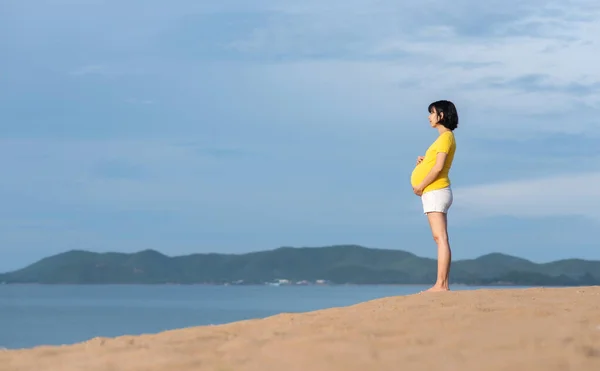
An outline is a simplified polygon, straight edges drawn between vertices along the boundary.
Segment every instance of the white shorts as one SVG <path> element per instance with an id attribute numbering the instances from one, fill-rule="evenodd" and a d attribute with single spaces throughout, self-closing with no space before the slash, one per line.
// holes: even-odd
<path id="1" fill-rule="evenodd" d="M 450 186 L 445 188 L 426 192 L 421 197 L 423 208 L 423 212 L 426 214 L 430 212 L 438 212 L 447 213 L 453 201 L 453 196 L 452 191 Z"/>

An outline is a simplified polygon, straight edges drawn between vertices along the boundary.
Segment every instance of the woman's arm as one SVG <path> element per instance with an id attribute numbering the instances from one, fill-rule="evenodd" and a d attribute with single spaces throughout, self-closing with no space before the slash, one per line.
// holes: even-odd
<path id="1" fill-rule="evenodd" d="M 434 165 L 430 171 L 419 185 L 415 187 L 413 187 L 414 193 L 421 197 L 424 189 L 435 180 L 442 170 L 444 166 L 447 157 L 447 153 L 443 152 L 438 152 L 436 156 L 436 161 Z"/>

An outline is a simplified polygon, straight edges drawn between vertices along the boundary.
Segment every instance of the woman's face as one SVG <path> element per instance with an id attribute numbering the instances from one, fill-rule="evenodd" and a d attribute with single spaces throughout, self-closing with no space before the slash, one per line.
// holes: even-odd
<path id="1" fill-rule="evenodd" d="M 439 122 L 439 116 L 437 112 L 435 107 L 433 107 L 431 112 L 428 117 L 431 127 L 436 127 Z"/>

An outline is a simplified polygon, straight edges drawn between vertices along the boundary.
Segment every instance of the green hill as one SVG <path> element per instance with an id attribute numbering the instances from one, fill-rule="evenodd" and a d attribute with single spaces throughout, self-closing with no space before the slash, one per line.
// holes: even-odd
<path id="1" fill-rule="evenodd" d="M 433 283 L 436 273 L 436 263 L 434 259 L 420 257 L 404 251 L 369 248 L 353 245 L 307 248 L 284 247 L 272 250 L 239 254 L 222 254 L 212 253 L 170 257 L 153 250 L 146 250 L 131 254 L 119 253 L 98 253 L 76 250 L 70 251 L 45 258 L 22 269 L 0 275 L 0 282 L 11 283 L 77 284 L 162 284 L 166 283 L 189 284 L 224 284 L 228 283 L 261 284 L 284 278 L 293 282 L 324 280 L 337 284 L 410 284 Z M 600 285 L 600 261 L 591 261 L 572 259 L 540 264 L 516 257 L 497 253 L 493 253 L 474 259 L 453 261 L 451 281 L 455 283 L 482 285 L 504 284 L 511 285 Z"/>

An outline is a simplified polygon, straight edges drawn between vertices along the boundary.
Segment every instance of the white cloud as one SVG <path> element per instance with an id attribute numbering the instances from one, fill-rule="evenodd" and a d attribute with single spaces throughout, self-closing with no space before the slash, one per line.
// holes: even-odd
<path id="1" fill-rule="evenodd" d="M 563 3 L 541 0 L 526 4 L 502 1 L 483 3 L 468 0 L 453 3 L 433 1 L 415 3 L 390 1 L 370 2 L 362 1 L 317 3 L 309 1 L 302 4 L 283 2 L 263 26 L 256 29 L 246 38 L 232 43 L 240 52 L 289 57 L 261 75 L 275 88 L 286 85 L 290 91 L 301 87 L 334 102 L 334 96 L 366 114 L 387 119 L 389 115 L 381 116 L 382 101 L 389 108 L 391 102 L 409 113 L 415 105 L 440 97 L 447 97 L 459 103 L 473 120 L 503 125 L 504 135 L 511 132 L 513 137 L 532 132 L 587 132 L 597 130 L 598 126 L 591 113 L 600 106 L 600 71 L 596 66 L 596 56 L 600 51 L 600 7 L 593 1 L 577 0 Z M 543 75 L 554 89 L 529 90 L 519 84 L 517 79 L 533 74 Z M 586 94 L 575 94 L 572 89 L 573 84 L 590 88 Z M 555 120 L 538 119 L 542 115 L 555 115 Z M 564 125 L 564 116 L 573 118 L 569 125 Z"/>
<path id="2" fill-rule="evenodd" d="M 548 177 L 533 179 L 528 179 L 458 188 L 454 190 L 455 201 L 453 207 L 459 214 L 461 218 L 472 218 L 496 216 L 531 217 L 562 216 L 581 216 L 590 218 L 600 221 L 600 186 L 600 172 L 591 172 L 587 173 L 564 174 Z"/>
<path id="3" fill-rule="evenodd" d="M 76 75 L 102 74 L 106 75 L 147 74 L 148 94 L 163 104 L 160 93 L 173 90 L 176 81 L 183 80 L 202 91 L 229 88 L 229 96 L 250 90 L 251 96 L 237 98 L 237 113 L 244 104 L 255 109 L 265 102 L 278 101 L 277 109 L 290 108 L 311 116 L 306 120 L 321 125 L 348 127 L 350 118 L 369 119 L 369 127 L 395 126 L 399 120 L 419 118 L 429 101 L 446 97 L 456 101 L 470 129 L 485 133 L 485 126 L 503 124 L 502 135 L 514 137 L 537 132 L 592 132 L 599 127 L 592 113 L 600 106 L 600 89 L 592 88 L 585 94 L 573 94 L 572 84 L 591 87 L 600 82 L 600 73 L 595 62 L 600 51 L 600 6 L 592 0 L 573 0 L 561 2 L 546 0 L 518 1 L 514 0 L 479 2 L 472 0 L 448 1 L 430 0 L 419 2 L 384 0 L 375 2 L 362 0 L 250 1 L 197 2 L 183 1 L 166 8 L 162 2 L 149 0 L 140 14 L 139 2 L 127 1 L 115 7 L 101 2 L 77 6 L 71 1 L 61 2 L 59 9 L 64 24 L 56 28 L 56 17 L 46 8 L 15 8 L 20 24 L 35 24 L 40 32 L 30 35 L 15 25 L 18 45 L 30 45 L 23 40 L 36 39 L 36 45 L 47 45 L 60 38 L 72 51 L 93 46 L 110 68 L 95 63 L 71 71 Z M 229 32 L 219 32 L 211 39 L 209 30 L 190 27 L 196 16 L 214 13 L 227 20 Z M 221 71 L 227 71 L 227 84 L 220 84 L 198 72 L 210 68 L 203 58 L 239 60 L 238 65 L 216 63 Z M 551 89 L 533 91 L 521 88 L 516 80 L 530 74 L 545 75 Z M 72 30 L 77 30 L 89 41 L 80 46 Z M 178 79 L 164 71 L 178 71 L 183 77 Z M 292 121 L 269 117 L 279 125 Z M 206 48 L 213 42 L 223 43 L 222 47 Z M 129 22 L 130 14 L 136 14 L 136 24 Z M 90 53 L 73 53 L 78 59 Z M 192 97 L 191 88 L 183 93 Z M 168 52 L 156 52 L 167 47 Z"/>

